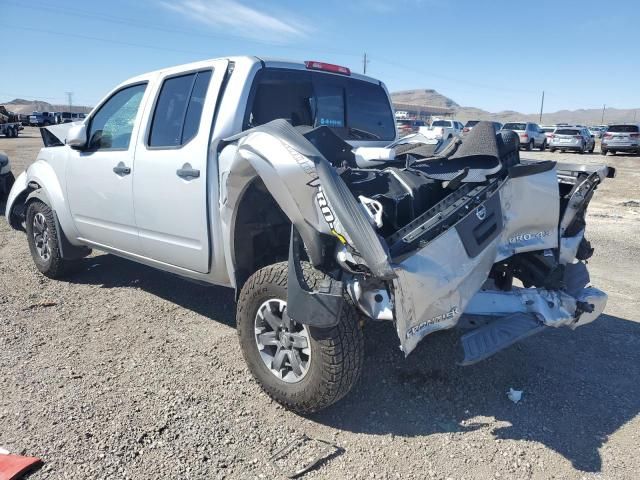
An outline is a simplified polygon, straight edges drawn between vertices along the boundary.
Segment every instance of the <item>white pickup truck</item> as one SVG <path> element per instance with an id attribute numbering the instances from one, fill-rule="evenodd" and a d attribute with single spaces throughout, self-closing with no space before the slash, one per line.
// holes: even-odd
<path id="1" fill-rule="evenodd" d="M 6 205 L 6 219 L 13 228 L 25 230 L 35 267 L 51 278 L 61 277 L 95 248 L 198 281 L 237 289 L 237 326 L 241 348 L 249 369 L 267 393 L 287 407 L 300 412 L 314 412 L 342 398 L 354 384 L 364 366 L 362 320 L 393 321 L 403 351 L 408 355 L 424 337 L 438 330 L 462 326 L 470 328 L 461 337 L 465 364 L 475 363 L 525 337 L 549 327 L 568 326 L 572 328 L 594 321 L 606 305 L 606 294 L 588 285 L 585 261 L 593 252 L 584 236 L 584 216 L 592 191 L 614 171 L 604 166 L 557 169 L 555 162 L 521 163 L 513 132 L 497 136 L 491 123 L 479 123 L 463 141 L 434 146 L 414 135 L 397 141 L 392 106 L 383 83 L 340 66 L 316 62 L 295 63 L 233 56 L 151 72 L 125 81 L 106 96 L 83 122 L 41 128 L 44 145 L 35 162 L 15 180 Z"/>
<path id="2" fill-rule="evenodd" d="M 419 128 L 419 132 L 427 138 L 434 140 L 450 140 L 461 135 L 464 127 L 461 123 L 455 120 L 447 120 L 435 119 L 430 126 L 422 127 Z"/>

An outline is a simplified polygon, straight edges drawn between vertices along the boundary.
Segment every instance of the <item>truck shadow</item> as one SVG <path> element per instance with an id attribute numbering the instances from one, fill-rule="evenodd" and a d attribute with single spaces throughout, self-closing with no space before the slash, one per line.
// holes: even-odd
<path id="1" fill-rule="evenodd" d="M 365 362 L 361 380 L 346 398 L 328 409 L 311 416 L 309 420 L 338 429 L 364 434 L 418 437 L 441 433 L 463 434 L 481 430 L 497 439 L 536 441 L 561 454 L 579 471 L 600 472 L 603 464 L 599 451 L 611 435 L 635 417 L 640 411 L 640 323 L 610 315 L 603 315 L 599 320 L 574 332 L 567 329 L 550 330 L 522 342 L 481 363 L 468 367 L 456 366 L 459 350 L 456 331 L 438 333 L 426 338 L 406 360 L 398 348 L 397 334 L 391 322 L 369 323 L 365 328 Z M 231 327 L 235 327 L 235 306 L 233 289 L 204 286 L 111 255 L 105 254 L 84 259 L 78 272 L 66 279 L 71 283 L 99 285 L 104 288 L 137 288 Z M 505 394 L 510 388 L 524 391 L 523 399 L 518 405 L 510 402 Z"/>
<path id="2" fill-rule="evenodd" d="M 359 384 L 346 399 L 311 418 L 321 424 L 358 433 L 412 437 L 449 432 L 462 433 L 483 430 L 497 439 L 536 441 L 554 450 L 572 462 L 574 468 L 589 472 L 599 472 L 602 466 L 599 450 L 611 435 L 637 415 L 640 407 L 640 324 L 610 315 L 604 315 L 598 320 L 573 332 L 567 329 L 543 332 L 481 363 L 468 367 L 456 366 L 458 350 L 456 332 L 444 332 L 428 338 L 405 360 L 399 350 L 395 331 L 391 324 L 373 324 L 367 331 L 365 368 Z M 510 388 L 524 391 L 523 399 L 518 405 L 509 401 L 506 393 Z"/>
<path id="3" fill-rule="evenodd" d="M 174 275 L 109 254 L 101 254 L 83 259 L 78 266 L 76 271 L 64 280 L 70 283 L 99 285 L 103 288 L 127 287 L 140 289 L 208 318 L 212 318 L 219 322 L 229 326 L 235 329 L 235 308 L 234 291 L 228 288 L 204 285 L 188 281 Z"/>

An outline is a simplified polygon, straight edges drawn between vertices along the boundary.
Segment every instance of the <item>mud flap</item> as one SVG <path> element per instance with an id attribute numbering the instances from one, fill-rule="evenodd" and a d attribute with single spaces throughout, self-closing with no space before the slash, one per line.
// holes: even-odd
<path id="1" fill-rule="evenodd" d="M 306 286 L 306 282 L 303 275 L 301 260 L 302 241 L 296 229 L 292 226 L 288 265 L 287 298 L 287 313 L 289 317 L 298 323 L 320 328 L 328 328 L 336 326 L 339 322 L 344 300 L 343 292 L 344 286 L 342 282 L 329 278 L 324 281 L 317 290 L 309 290 Z"/>
<path id="2" fill-rule="evenodd" d="M 464 358 L 458 365 L 467 366 L 485 359 L 523 339 L 543 331 L 548 328 L 536 318 L 534 314 L 516 313 L 511 315 L 500 317 L 488 324 L 473 330 L 465 334 L 460 338 L 464 353 Z"/>

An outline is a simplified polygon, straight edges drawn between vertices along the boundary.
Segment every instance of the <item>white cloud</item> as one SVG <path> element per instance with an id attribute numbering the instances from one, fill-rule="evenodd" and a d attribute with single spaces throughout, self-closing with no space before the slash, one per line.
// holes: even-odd
<path id="1" fill-rule="evenodd" d="M 163 0 L 159 3 L 165 8 L 179 13 L 190 19 L 231 35 L 272 42 L 283 43 L 306 37 L 309 29 L 303 22 L 287 14 L 279 13 L 268 13 L 255 8 L 244 5 L 236 0 L 179 0 L 167 1 Z"/>

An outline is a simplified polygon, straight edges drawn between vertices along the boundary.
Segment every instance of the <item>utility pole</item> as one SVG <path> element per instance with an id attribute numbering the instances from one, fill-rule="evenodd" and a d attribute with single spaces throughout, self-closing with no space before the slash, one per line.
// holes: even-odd
<path id="1" fill-rule="evenodd" d="M 73 100 L 72 102 L 73 96 L 73 92 L 65 92 L 67 96 L 68 101 L 69 111 L 70 113 L 72 110 L 72 106 Z"/>
<path id="2" fill-rule="evenodd" d="M 545 93 L 543 90 L 542 93 L 541 106 L 540 110 L 539 123 L 542 123 L 542 118 L 544 102 Z"/>
<path id="3" fill-rule="evenodd" d="M 368 58 L 367 57 L 367 53 L 365 52 L 363 56 L 363 74 L 365 74 L 366 76 L 367 70 L 367 66 L 369 62 Z"/>
<path id="4" fill-rule="evenodd" d="M 601 124 L 604 124 L 604 117 L 606 105 L 607 104 L 603 104 L 602 114 L 601 119 Z"/>

